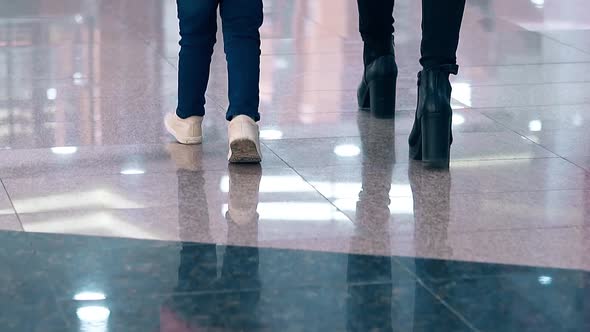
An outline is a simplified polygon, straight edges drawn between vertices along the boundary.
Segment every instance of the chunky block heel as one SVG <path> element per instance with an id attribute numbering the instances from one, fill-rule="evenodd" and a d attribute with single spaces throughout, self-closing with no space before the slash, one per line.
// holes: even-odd
<path id="1" fill-rule="evenodd" d="M 372 115 L 377 118 L 394 118 L 396 95 L 396 80 L 394 76 L 374 79 L 369 82 L 370 108 Z"/>
<path id="2" fill-rule="evenodd" d="M 438 114 L 426 114 L 421 118 L 422 136 L 421 142 L 422 160 L 426 167 L 435 168 L 449 168 L 450 154 L 451 126 L 452 117 L 448 114 Z"/>
<path id="3" fill-rule="evenodd" d="M 427 167 L 438 168 L 449 168 L 450 148 L 452 142 L 452 119 L 451 96 L 452 88 L 449 79 L 449 74 L 458 74 L 458 65 L 443 65 L 433 68 L 425 69 L 418 74 L 418 100 L 414 124 L 408 140 L 410 158 L 416 160 L 422 160 Z"/>

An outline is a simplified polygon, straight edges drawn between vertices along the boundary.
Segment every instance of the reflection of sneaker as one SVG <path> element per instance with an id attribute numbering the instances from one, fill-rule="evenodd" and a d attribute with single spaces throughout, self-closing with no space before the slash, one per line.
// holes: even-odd
<path id="1" fill-rule="evenodd" d="M 176 166 L 177 169 L 182 169 L 190 171 L 197 171 L 201 169 L 201 161 L 200 156 L 201 150 L 194 147 L 186 146 L 174 143 L 166 144 L 166 149 L 170 155 L 172 160 Z"/>
<path id="2" fill-rule="evenodd" d="M 203 117 L 199 116 L 193 116 L 186 119 L 182 119 L 178 117 L 175 113 L 169 113 L 165 116 L 165 120 L 164 120 L 166 128 L 170 134 L 174 136 L 179 143 L 184 144 L 200 144 L 202 141 L 202 131 L 201 124 L 202 126 Z"/>
<path id="3" fill-rule="evenodd" d="M 228 160 L 232 163 L 260 163 L 262 158 L 259 139 L 259 128 L 256 122 L 250 117 L 244 115 L 240 115 L 233 118 L 228 127 L 229 145 L 229 150 Z"/>
<path id="4" fill-rule="evenodd" d="M 234 223 L 240 225 L 244 225 L 258 222 L 259 217 L 257 210 L 259 198 L 259 190 L 262 174 L 262 170 L 260 165 L 251 166 L 242 166 L 230 165 L 229 170 L 229 200 L 227 217 Z"/>

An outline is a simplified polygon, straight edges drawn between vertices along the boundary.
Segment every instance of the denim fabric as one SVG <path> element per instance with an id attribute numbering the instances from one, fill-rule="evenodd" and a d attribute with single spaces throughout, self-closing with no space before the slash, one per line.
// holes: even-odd
<path id="1" fill-rule="evenodd" d="M 214 45 L 216 41 L 217 23 L 217 9 L 219 6 L 222 25 L 225 51 L 228 68 L 229 85 L 228 87 L 230 103 L 226 118 L 230 120 L 236 115 L 247 115 L 257 121 L 261 118 L 258 111 L 259 101 L 260 54 L 260 37 L 259 30 L 263 20 L 263 9 L 262 0 L 177 0 L 178 14 L 181 38 L 180 43 L 178 85 L 178 105 L 176 113 L 179 117 L 184 118 L 196 115 L 201 116 L 205 115 L 205 93 L 208 83 L 211 60 Z"/>

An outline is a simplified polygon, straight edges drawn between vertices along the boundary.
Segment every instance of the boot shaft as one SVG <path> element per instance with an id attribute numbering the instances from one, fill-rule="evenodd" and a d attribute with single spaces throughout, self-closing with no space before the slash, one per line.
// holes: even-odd
<path id="1" fill-rule="evenodd" d="M 392 35 L 391 38 L 386 39 L 382 40 L 369 40 L 364 43 L 363 52 L 363 61 L 365 68 L 378 58 L 382 56 L 389 55 L 395 56 L 394 49 L 394 38 Z"/>
<path id="2" fill-rule="evenodd" d="M 417 106 L 418 118 L 422 115 L 423 112 L 437 112 L 435 113 L 451 112 L 450 104 L 452 89 L 449 78 L 449 74 L 457 74 L 458 70 L 458 66 L 454 65 L 445 65 L 432 68 L 425 69 L 418 73 L 418 108 Z"/>

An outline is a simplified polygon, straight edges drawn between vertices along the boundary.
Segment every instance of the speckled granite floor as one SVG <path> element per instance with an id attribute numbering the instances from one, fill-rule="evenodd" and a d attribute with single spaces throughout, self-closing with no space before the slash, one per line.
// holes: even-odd
<path id="1" fill-rule="evenodd" d="M 261 127 L 264 161 L 260 167 L 228 167 L 226 135 L 227 79 L 222 43 L 216 45 L 207 100 L 203 146 L 176 145 L 163 129 L 162 117 L 176 106 L 178 29 L 174 0 L 0 0 L 0 295 L 0 331 L 199 331 L 203 330 L 354 331 L 588 331 L 588 276 L 590 257 L 590 137 L 590 25 L 584 0 L 556 1 L 469 0 L 467 5 L 458 56 L 460 73 L 453 77 L 454 139 L 450 171 L 436 173 L 408 161 L 407 139 L 414 116 L 420 35 L 420 1 L 396 0 L 396 49 L 399 66 L 397 109 L 395 120 L 378 120 L 357 111 L 355 90 L 362 73 L 362 44 L 358 32 L 355 0 L 264 0 L 265 22 L 262 28 Z"/>

